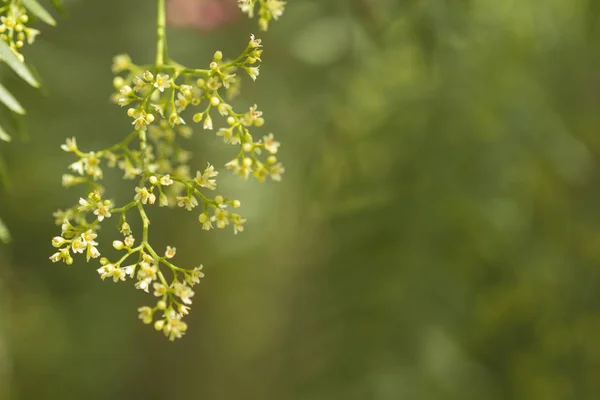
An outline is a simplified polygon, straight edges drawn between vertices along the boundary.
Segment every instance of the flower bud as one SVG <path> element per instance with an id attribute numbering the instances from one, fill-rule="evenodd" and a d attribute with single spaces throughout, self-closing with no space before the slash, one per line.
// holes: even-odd
<path id="1" fill-rule="evenodd" d="M 232 203 L 232 207 L 235 208 L 239 208 L 241 206 L 241 202 L 238 200 L 233 200 Z"/>
<path id="2" fill-rule="evenodd" d="M 113 85 L 116 89 L 120 89 L 124 86 L 125 82 L 125 81 L 122 77 L 118 76 L 116 76 L 113 80 Z"/>
<path id="3" fill-rule="evenodd" d="M 214 54 L 214 58 L 213 56 L 214 61 L 218 61 L 217 62 L 222 60 L 223 56 L 222 52 L 220 51 L 216 51 Z"/>
<path id="4" fill-rule="evenodd" d="M 113 247 L 117 250 L 122 250 L 124 247 L 124 243 L 121 241 L 116 240 L 114 241 L 113 242 Z"/>
<path id="5" fill-rule="evenodd" d="M 163 320 L 157 320 L 154 325 L 155 330 L 159 331 L 163 329 L 165 321 Z"/>
<path id="6" fill-rule="evenodd" d="M 218 204 L 222 204 L 224 201 L 224 200 L 223 196 L 219 195 L 218 194 L 215 198 L 215 202 Z"/>
<path id="7" fill-rule="evenodd" d="M 132 94 L 133 92 L 132 88 L 130 86 L 126 85 L 124 86 L 122 86 L 119 91 L 120 91 L 120 93 L 126 96 L 128 96 Z"/>
<path id="8" fill-rule="evenodd" d="M 212 106 L 218 106 L 220 102 L 219 98 L 215 96 L 213 96 L 212 98 L 211 96 L 210 102 Z"/>
<path id="9" fill-rule="evenodd" d="M 165 193 L 160 193 L 159 198 L 159 206 L 163 207 L 168 206 L 169 203 L 167 195 L 163 194 Z"/>
<path id="10" fill-rule="evenodd" d="M 52 243 L 53 247 L 57 248 L 62 246 L 62 245 L 66 243 L 66 240 L 63 238 L 59 236 L 52 238 Z"/>
<path id="11" fill-rule="evenodd" d="M 208 130 L 212 130 L 213 128 L 212 118 L 207 113 L 207 115 L 204 121 L 203 128 L 203 129 Z"/>
<path id="12" fill-rule="evenodd" d="M 264 18 L 260 18 L 258 22 L 259 26 L 259 29 L 262 31 L 267 31 L 268 29 L 268 20 Z"/>
<path id="13" fill-rule="evenodd" d="M 158 179 L 157 177 L 153 175 L 154 176 L 150 176 L 149 181 L 152 185 L 156 185 L 158 183 Z"/>
<path id="14" fill-rule="evenodd" d="M 154 76 L 150 71 L 146 70 L 143 74 L 143 78 L 147 81 L 150 82 L 154 80 Z"/>

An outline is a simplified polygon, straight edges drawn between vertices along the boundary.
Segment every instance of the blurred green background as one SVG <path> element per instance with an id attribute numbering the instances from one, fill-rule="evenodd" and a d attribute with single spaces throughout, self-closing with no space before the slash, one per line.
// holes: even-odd
<path id="1" fill-rule="evenodd" d="M 187 212 L 154 209 L 152 241 L 176 245 L 181 265 L 205 264 L 206 277 L 197 291 L 186 337 L 172 344 L 137 319 L 136 307 L 147 304 L 147 296 L 129 286 L 99 280 L 93 263 L 50 264 L 50 239 L 59 232 L 50 214 L 77 201 L 79 189 L 62 189 L 59 178 L 73 158 L 59 149 L 66 137 L 76 136 L 82 149 L 106 148 L 131 130 L 123 110 L 107 102 L 112 89 L 111 56 L 126 51 L 140 64 L 154 59 L 154 1 L 71 1 L 57 28 L 47 28 L 27 55 L 46 82 L 46 97 L 6 73 L 2 77 L 27 108 L 26 126 L 29 137 L 1 147 L 12 185 L 0 196 L 0 214 L 12 232 L 13 242 L 0 250 L 0 399 L 261 399 L 319 400 L 466 399 L 600 399 L 600 2 L 593 0 L 291 0 L 282 19 L 261 36 L 265 49 L 260 77 L 255 84 L 245 79 L 241 97 L 235 103 L 241 110 L 257 102 L 267 121 L 263 132 L 274 132 L 282 144 L 280 158 L 288 169 L 281 184 L 242 182 L 223 173 L 224 193 L 236 193 L 249 220 L 244 234 L 235 236 L 229 230 L 207 233 Z M 206 66 L 216 48 L 233 57 L 244 48 L 257 23 L 242 17 L 209 31 L 170 27 L 170 55 L 187 65 Z M 200 129 L 187 144 L 198 167 L 208 161 L 220 166 L 231 157 L 230 148 Z M 120 201 L 131 189 L 116 176 L 108 176 L 109 195 Z"/>

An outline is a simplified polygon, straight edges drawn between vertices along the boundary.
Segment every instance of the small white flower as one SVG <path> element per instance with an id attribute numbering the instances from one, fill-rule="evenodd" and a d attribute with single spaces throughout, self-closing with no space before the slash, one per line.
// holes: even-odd
<path id="1" fill-rule="evenodd" d="M 149 324 L 152 322 L 153 316 L 153 310 L 149 307 L 146 306 L 138 308 L 139 315 L 138 318 L 142 320 L 144 324 Z"/>
<path id="2" fill-rule="evenodd" d="M 145 261 L 143 261 L 140 265 L 137 276 L 138 280 L 149 280 L 150 282 L 156 280 L 157 276 L 157 271 L 158 271 L 156 266 L 152 265 Z"/>
<path id="3" fill-rule="evenodd" d="M 184 284 L 180 283 L 175 283 L 173 286 L 173 291 L 176 296 L 181 298 L 182 301 L 186 304 L 192 304 L 192 300 L 191 299 L 194 295 L 194 293 L 192 289 L 188 286 Z"/>
<path id="4" fill-rule="evenodd" d="M 256 39 L 254 35 L 255 34 L 251 34 L 250 39 L 251 39 L 249 45 L 253 48 L 257 48 L 262 47 L 261 43 L 261 39 Z"/>
<path id="5" fill-rule="evenodd" d="M 89 246 L 93 246 L 99 244 L 93 239 L 97 238 L 97 234 L 93 231 L 92 230 L 88 230 L 82 234 L 81 233 L 81 237 L 85 243 Z"/>
<path id="6" fill-rule="evenodd" d="M 213 168 L 209 163 L 209 167 L 205 170 L 203 174 L 200 173 L 200 171 L 197 171 L 196 177 L 194 180 L 198 186 L 206 188 L 210 190 L 215 190 L 217 186 L 215 179 L 209 179 L 210 177 L 214 177 L 218 175 L 218 172 L 214 171 L 214 166 Z"/>
<path id="7" fill-rule="evenodd" d="M 169 186 L 173 184 L 173 180 L 171 178 L 169 174 L 162 176 L 159 183 L 164 186 Z"/>
<path id="8" fill-rule="evenodd" d="M 231 143 L 234 136 L 233 129 L 231 128 L 220 128 L 216 135 L 219 136 L 223 137 L 223 141 L 226 143 Z"/>
<path id="9" fill-rule="evenodd" d="M 112 215 L 110 211 L 110 207 L 111 205 L 110 201 L 105 201 L 101 203 L 99 202 L 96 209 L 95 208 L 94 213 L 97 217 L 99 221 L 103 221 L 104 218 L 110 218 Z"/>
<path id="10" fill-rule="evenodd" d="M 173 258 L 174 257 L 176 253 L 176 249 L 175 247 L 167 246 L 165 253 L 165 257 L 169 259 Z"/>
<path id="11" fill-rule="evenodd" d="M 124 235 L 129 235 L 131 234 L 131 230 L 130 225 L 126 222 L 124 222 L 121 227 L 121 228 L 120 232 Z"/>
<path id="12" fill-rule="evenodd" d="M 60 236 L 59 236 L 52 238 L 52 243 L 53 247 L 57 248 L 60 247 L 67 242 L 67 240 Z"/>
<path id="13" fill-rule="evenodd" d="M 280 146 L 280 143 L 274 140 L 274 137 L 272 133 L 268 135 L 263 137 L 263 141 L 265 149 L 270 153 L 275 155 L 278 151 L 278 147 Z"/>
<path id="14" fill-rule="evenodd" d="M 70 174 L 63 174 L 62 177 L 62 186 L 67 187 L 73 186 L 74 185 L 78 182 L 76 177 Z"/>
<path id="15" fill-rule="evenodd" d="M 115 266 L 111 264 L 107 264 L 97 269 L 97 271 L 99 274 L 102 280 L 103 280 L 108 277 L 112 277 L 115 271 Z"/>
<path id="16" fill-rule="evenodd" d="M 236 158 L 225 164 L 225 167 L 230 170 L 238 171 L 240 169 L 239 160 Z"/>
<path id="17" fill-rule="evenodd" d="M 231 220 L 233 224 L 234 232 L 234 234 L 238 234 L 236 233 L 241 232 L 244 230 L 244 225 L 243 225 L 246 221 L 246 219 L 237 214 L 231 214 Z"/>
<path id="18" fill-rule="evenodd" d="M 151 279 L 147 278 L 148 279 L 143 279 L 138 281 L 135 285 L 136 288 L 144 291 L 147 293 L 149 293 L 149 285 L 152 281 Z"/>
<path id="19" fill-rule="evenodd" d="M 188 315 L 189 313 L 190 307 L 180 304 L 178 306 L 178 310 L 181 315 Z"/>
<path id="20" fill-rule="evenodd" d="M 88 261 L 92 258 L 97 258 L 101 255 L 97 248 L 95 246 L 91 245 L 88 244 L 87 249 L 86 256 L 86 260 Z"/>
<path id="21" fill-rule="evenodd" d="M 244 68 L 250 77 L 255 81 L 259 75 L 259 67 L 244 67 Z"/>
<path id="22" fill-rule="evenodd" d="M 61 252 L 57 252 L 50 256 L 50 260 L 54 263 L 59 262 L 62 258 L 62 254 Z"/>
<path id="23" fill-rule="evenodd" d="M 198 266 L 200 267 L 196 267 L 185 275 L 185 280 L 191 285 L 197 284 L 200 283 L 201 278 L 204 278 L 204 273 L 202 272 L 203 266 L 203 265 Z"/>
<path id="24" fill-rule="evenodd" d="M 207 113 L 207 115 L 204 121 L 203 128 L 205 130 L 212 130 L 213 128 L 212 118 Z"/>
<path id="25" fill-rule="evenodd" d="M 125 281 L 126 279 L 127 274 L 126 273 L 123 269 L 119 268 L 115 268 L 113 272 L 113 280 L 115 283 L 119 281 Z"/>
<path id="26" fill-rule="evenodd" d="M 164 285 L 160 283 L 156 282 L 153 285 L 155 291 L 154 292 L 154 296 L 159 297 L 161 297 L 167 294 L 168 292 L 168 288 Z"/>
<path id="27" fill-rule="evenodd" d="M 67 152 L 73 152 L 77 151 L 77 149 L 76 138 L 74 137 L 66 139 L 66 144 L 61 145 L 61 149 Z"/>
<path id="28" fill-rule="evenodd" d="M 87 249 L 87 245 L 81 237 L 76 238 L 78 239 L 73 240 L 71 244 L 72 250 L 75 253 L 81 253 L 81 254 Z"/>
<path id="29" fill-rule="evenodd" d="M 198 205 L 197 199 L 193 196 L 179 196 L 175 199 L 179 202 L 176 204 L 180 207 L 184 207 L 189 211 L 190 211 L 195 207 Z"/>
<path id="30" fill-rule="evenodd" d="M 221 229 L 223 229 L 227 224 L 228 226 L 229 222 L 228 216 L 229 216 L 228 212 L 220 208 L 216 208 L 214 212 L 214 216 L 210 219 L 215 222 L 216 222 L 217 227 Z"/>
<path id="31" fill-rule="evenodd" d="M 202 229 L 207 230 L 209 230 L 213 228 L 212 223 L 210 218 L 206 212 L 199 214 L 199 222 L 202 223 Z"/>
<path id="32" fill-rule="evenodd" d="M 135 272 L 135 264 L 131 265 L 130 265 L 123 268 L 123 270 L 128 277 L 133 278 L 133 276 Z"/>
<path id="33" fill-rule="evenodd" d="M 133 236 L 130 235 L 126 237 L 125 236 L 124 243 L 127 247 L 133 247 L 135 240 Z"/>
<path id="34" fill-rule="evenodd" d="M 164 90 L 170 88 L 171 86 L 170 81 L 169 83 L 170 76 L 166 75 L 157 74 L 156 79 L 154 83 L 154 87 L 158 89 L 160 92 L 164 92 Z"/>
<path id="35" fill-rule="evenodd" d="M 144 204 L 147 204 L 150 197 L 150 193 L 146 187 L 141 187 L 143 188 L 136 187 L 135 190 L 136 194 L 134 197 L 135 200 L 140 201 Z"/>
<path id="36" fill-rule="evenodd" d="M 170 341 L 174 341 L 176 339 L 181 338 L 187 329 L 187 324 L 179 318 L 175 317 L 168 320 L 168 322 L 164 325 L 163 330 L 164 334 L 168 337 Z"/>
<path id="37" fill-rule="evenodd" d="M 69 169 L 70 169 L 76 172 L 80 175 L 83 175 L 84 173 L 83 161 L 82 160 L 78 160 L 80 161 L 75 162 L 70 165 L 69 164 Z"/>
<path id="38" fill-rule="evenodd" d="M 270 167 L 269 173 L 272 180 L 277 181 L 281 181 L 282 177 L 281 176 L 285 171 L 285 170 L 281 163 L 278 163 Z"/>

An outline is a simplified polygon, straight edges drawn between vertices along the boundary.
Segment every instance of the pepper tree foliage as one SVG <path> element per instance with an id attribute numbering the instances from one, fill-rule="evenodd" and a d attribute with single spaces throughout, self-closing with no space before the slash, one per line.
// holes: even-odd
<path id="1" fill-rule="evenodd" d="M 40 88 L 40 83 L 26 64 L 22 50 L 28 45 L 33 44 L 40 31 L 31 26 L 40 20 L 53 27 L 57 23 L 50 13 L 36 0 L 0 0 L 0 62 L 4 63 L 22 79 L 30 85 L 36 88 Z M 23 116 L 27 112 L 17 99 L 5 86 L 0 83 L 0 101 L 14 116 Z M 0 240 L 4 242 L 10 241 L 10 234 L 4 223 L 0 219 Z M 1 122 L 0 125 L 0 141 L 9 142 L 13 139 Z M 60 8 L 60 0 L 53 0 L 52 5 L 56 8 Z"/>
<path id="2" fill-rule="evenodd" d="M 154 247 L 149 240 L 150 220 L 146 208 L 153 206 L 199 210 L 195 215 L 204 230 L 232 226 L 234 234 L 244 230 L 245 218 L 233 210 L 241 206 L 240 201 L 223 194 L 211 194 L 218 189 L 216 179 L 219 173 L 209 161 L 205 169 L 191 173 L 189 163 L 191 154 L 180 146 L 177 139 L 193 137 L 193 130 L 187 122 L 201 124 L 203 130 L 213 130 L 227 144 L 235 146 L 234 156 L 224 167 L 244 179 L 252 177 L 260 182 L 270 179 L 279 182 L 284 171 L 276 156 L 279 145 L 272 134 L 255 134 L 255 128 L 260 128 L 265 122 L 256 104 L 246 110 L 234 110 L 228 101 L 238 93 L 242 74 L 247 74 L 253 81 L 258 77 L 262 51 L 261 41 L 252 35 L 244 50 L 234 59 L 227 61 L 221 51 L 217 51 L 206 69 L 186 67 L 169 58 L 167 52 L 165 0 L 158 0 L 156 58 L 153 64 L 137 65 L 125 54 L 114 56 L 112 69 L 115 74 L 113 102 L 125 108 L 133 129 L 118 143 L 103 149 L 82 152 L 73 136 L 61 148 L 79 158 L 68 167 L 73 172 L 62 176 L 62 184 L 66 187 L 84 185 L 85 193 L 74 206 L 54 213 L 56 223 L 61 226 L 61 235 L 53 238 L 52 243 L 58 250 L 49 258 L 54 262 L 73 264 L 73 255 L 84 254 L 87 261 L 98 258 L 100 266 L 97 271 L 102 280 L 109 278 L 116 282 L 133 280 L 135 288 L 151 293 L 157 298 L 156 304 L 138 308 L 139 318 L 172 340 L 182 337 L 188 328 L 182 318 L 189 313 L 195 286 L 204 276 L 201 265 L 187 269 L 172 262 L 177 248 L 169 246 L 163 251 Z M 121 169 L 124 180 L 134 180 L 130 202 L 116 205 L 102 183 L 104 167 Z M 274 0 L 239 0 L 241 11 L 252 16 L 256 7 L 260 16 L 259 23 L 261 30 L 267 30 L 269 20 L 280 18 L 285 2 Z M 112 246 L 123 254 L 113 261 L 101 256 L 99 230 L 105 222 L 115 220 L 123 239 L 114 241 Z M 129 221 L 133 214 L 140 218 L 142 233 L 133 232 Z"/>

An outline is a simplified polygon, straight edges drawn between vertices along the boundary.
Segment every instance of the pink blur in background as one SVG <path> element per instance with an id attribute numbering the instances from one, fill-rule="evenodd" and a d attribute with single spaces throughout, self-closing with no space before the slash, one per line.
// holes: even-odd
<path id="1" fill-rule="evenodd" d="M 237 19 L 240 14 L 235 0 L 169 0 L 167 13 L 168 23 L 174 26 L 183 27 L 190 27 L 195 29 L 207 31 L 216 29 Z"/>

